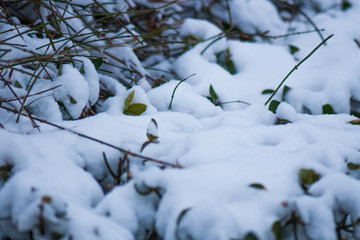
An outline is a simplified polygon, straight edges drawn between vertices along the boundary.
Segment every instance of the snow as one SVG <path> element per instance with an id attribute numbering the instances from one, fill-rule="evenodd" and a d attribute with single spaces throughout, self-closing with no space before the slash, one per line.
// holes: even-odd
<path id="1" fill-rule="evenodd" d="M 360 38 L 355 24 L 359 19 L 360 3 L 351 0 L 352 7 L 345 11 L 337 7 L 342 1 L 300 1 L 307 13 L 323 31 L 324 36 L 334 33 L 333 37 L 296 70 L 285 83 L 291 89 L 284 95 L 281 89 L 274 97 L 280 104 L 274 114 L 264 104 L 271 95 L 262 93 L 266 89 L 275 89 L 288 72 L 316 46 L 322 41 L 316 32 L 275 39 L 262 39 L 258 36 L 247 42 L 221 35 L 223 30 L 206 19 L 185 18 L 177 30 L 179 39 L 195 38 L 198 42 L 181 54 L 170 59 L 157 55 L 146 61 L 166 71 L 166 81 L 158 86 L 152 86 L 146 75 L 158 77 L 153 70 L 148 70 L 132 49 L 130 37 L 116 39 L 112 48 L 102 49 L 103 42 L 99 40 L 98 51 L 89 51 L 59 66 L 52 63 L 35 80 L 22 72 L 30 72 L 31 68 L 19 67 L 18 71 L 1 73 L 12 85 L 0 80 L 0 171 L 0 239 L 28 239 L 30 231 L 34 239 L 53 239 L 54 233 L 61 235 L 60 239 L 147 239 L 154 229 L 160 239 L 242 239 L 250 233 L 260 239 L 276 239 L 273 226 L 280 223 L 283 239 L 312 239 L 337 239 L 337 227 L 348 226 L 353 233 L 340 232 L 349 239 L 360 239 L 360 169 L 360 127 L 349 123 L 357 118 L 349 113 L 360 100 L 360 50 L 353 40 Z M 274 1 L 260 0 L 232 0 L 229 4 L 233 25 L 248 34 L 263 33 L 269 29 L 269 36 L 281 35 L 287 32 L 289 25 L 279 15 Z M 210 8 L 209 13 L 230 24 L 225 2 L 213 4 L 206 0 L 174 5 L 160 10 L 159 17 L 171 10 Z M 36 49 L 49 41 L 25 35 L 25 39 L 16 36 L 10 43 L 25 44 L 36 53 L 54 54 L 53 50 Z M 159 8 L 160 3 L 140 0 L 118 2 L 111 7 L 110 1 L 102 0 L 108 10 L 128 9 L 136 5 Z M 137 117 L 124 114 L 125 101 L 133 91 L 134 95 L 132 102 L 146 104 L 146 110 Z M 20 109 L 21 105 L 14 94 L 23 98 L 29 92 L 31 96 L 25 100 L 26 110 L 31 112 L 39 128 L 34 128 L 28 117 L 15 115 L 5 108 Z M 310 24 L 298 16 L 292 27 L 297 31 L 314 30 Z M 301 173 L 304 169 L 313 171 L 320 178 L 304 185 Z M 28 57 L 29 53 L 13 47 L 13 52 L 5 56 L 15 60 Z M 235 74 L 219 62 L 225 53 L 235 66 Z M 13 35 L 9 24 L 1 23 L 0 28 L 5 39 Z M 102 71 L 97 70 L 91 60 L 103 56 Z M 73 31 L 81 32 L 84 23 L 75 18 Z M 323 114 L 324 104 L 330 104 L 336 114 Z M 216 93 L 218 104 L 212 103 L 210 85 Z M 289 45 L 297 46 L 301 51 L 293 54 L 289 51 Z M 81 118 L 90 108 L 98 114 Z M 75 1 L 80 5 L 87 5 L 92 1 Z M 129 34 L 121 27 L 119 34 Z M 74 13 L 72 7 L 64 16 Z"/>
<path id="2" fill-rule="evenodd" d="M 239 28 L 243 30 L 244 32 L 252 34 L 252 33 L 263 32 L 270 30 L 271 34 L 277 35 L 282 33 L 286 30 L 286 26 L 280 18 L 277 12 L 277 10 L 271 2 L 267 0 L 255 0 L 249 1 L 235 0 L 233 1 L 229 1 L 230 14 L 234 25 Z M 223 13 L 228 11 L 226 8 L 225 3 L 221 3 L 216 6 L 212 10 L 215 15 L 230 23 L 229 17 L 229 13 L 225 14 Z"/>
<path id="3" fill-rule="evenodd" d="M 96 70 L 93 63 L 88 59 L 84 57 L 79 57 L 81 58 L 76 58 L 75 65 L 77 65 L 78 70 L 83 68 L 85 80 L 87 81 L 89 89 L 89 104 L 93 106 L 96 102 L 98 98 L 100 86 L 99 88 L 99 78 Z"/>
<path id="4" fill-rule="evenodd" d="M 315 198 L 309 197 L 302 197 L 296 200 L 296 205 L 299 211 L 301 219 L 304 223 L 307 234 L 310 239 L 336 239 L 335 224 L 332 213 L 331 209 L 325 204 L 320 200 Z"/>
<path id="5" fill-rule="evenodd" d="M 160 111 L 165 111 L 172 110 L 176 112 L 187 113 L 200 118 L 213 116 L 222 111 L 221 110 L 220 107 L 216 107 L 209 101 L 205 98 L 194 91 L 193 87 L 185 82 L 181 83 L 177 81 L 174 80 L 160 86 L 149 91 L 148 94 L 151 103 Z M 176 91 L 174 95 L 172 104 L 169 110 L 169 105 L 171 100 L 173 91 L 177 84 L 180 84 Z M 194 102 L 198 102 L 195 106 Z"/>
<path id="6" fill-rule="evenodd" d="M 66 64 L 61 68 L 62 74 L 56 79 L 55 84 L 61 86 L 55 90 L 54 98 L 58 101 L 62 102 L 64 105 L 66 110 L 69 114 L 71 118 L 75 119 L 79 118 L 80 114 L 87 104 L 89 97 L 89 87 L 85 79 L 76 68 L 72 67 L 70 64 Z"/>

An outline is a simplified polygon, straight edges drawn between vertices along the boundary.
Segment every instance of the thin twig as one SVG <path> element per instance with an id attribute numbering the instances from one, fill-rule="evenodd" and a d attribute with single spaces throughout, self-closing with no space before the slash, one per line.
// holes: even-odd
<path id="1" fill-rule="evenodd" d="M 111 176 L 117 181 L 118 181 L 118 177 L 112 170 L 109 163 L 108 162 L 105 152 L 103 152 L 103 158 L 106 166 Z"/>
<path id="2" fill-rule="evenodd" d="M 0 74 L 1 80 L 4 81 L 5 86 L 7 86 L 10 90 L 16 99 L 20 104 L 21 106 L 21 101 L 19 97 L 18 97 L 16 93 L 13 89 L 10 84 L 10 82 L 6 81 L 2 75 L 3 74 Z M 33 127 L 38 129 L 39 133 L 40 131 L 39 126 L 36 124 L 34 120 L 29 111 L 25 108 L 24 109 L 26 113 L 26 114 L 23 115 L 27 116 L 30 120 L 31 122 Z"/>
<path id="3" fill-rule="evenodd" d="M 314 22 L 312 20 L 306 13 L 299 9 L 298 12 L 306 18 L 309 23 L 313 26 L 315 30 L 318 34 L 321 39 L 324 43 L 325 46 L 327 44 L 323 41 L 325 40 L 322 34 L 321 33 L 321 32 Z"/>
<path id="4" fill-rule="evenodd" d="M 234 100 L 236 101 L 229 101 L 220 103 L 222 104 L 237 103 L 242 103 L 248 105 L 252 105 L 249 103 L 244 101 L 238 100 Z"/>
<path id="5" fill-rule="evenodd" d="M 56 86 L 42 91 L 32 94 L 31 93 L 28 97 L 39 95 L 46 92 L 53 90 L 61 86 L 62 85 L 58 85 Z M 16 100 L 25 98 L 25 96 L 18 96 L 18 98 L 8 99 L 1 99 L 1 96 L 0 99 L 0 103 L 5 102 L 7 102 L 16 101 Z M 48 94 L 47 96 L 49 96 Z"/>
<path id="6" fill-rule="evenodd" d="M 87 139 L 101 144 L 117 150 L 125 154 L 143 159 L 144 161 L 148 161 L 164 165 L 165 166 L 169 166 L 175 168 L 181 168 L 183 167 L 178 164 L 174 164 L 163 161 L 149 157 L 129 151 L 111 144 L 87 135 L 85 134 L 80 133 L 71 129 L 69 129 L 43 119 L 38 118 L 33 116 L 31 116 L 32 119 L 40 122 L 54 127 L 74 134 Z M 15 114 L 19 114 L 17 110 L 13 109 L 0 105 L 0 108 L 2 108 Z M 22 115 L 28 117 L 29 116 L 23 113 L 19 113 Z"/>
<path id="7" fill-rule="evenodd" d="M 179 85 L 191 77 L 197 74 L 194 74 L 196 73 L 192 74 L 184 79 L 181 80 L 175 87 L 172 94 L 170 103 L 168 108 L 170 111 L 172 104 L 175 92 Z"/>
<path id="8" fill-rule="evenodd" d="M 266 106 L 278 91 L 282 85 L 293 72 L 298 69 L 303 62 L 304 62 L 314 53 L 327 41 L 335 34 L 331 34 L 318 45 L 303 59 L 297 64 L 293 67 L 293 68 L 285 77 L 281 82 L 276 89 L 265 103 L 265 107 Z"/>
<path id="9" fill-rule="evenodd" d="M 211 42 L 201 51 L 201 55 L 202 55 L 206 52 L 208 48 L 221 39 L 228 33 L 231 31 L 232 31 L 233 27 L 232 17 L 230 7 L 228 0 L 225 1 L 226 5 L 226 9 L 228 14 L 229 20 L 229 28 L 224 31 L 223 32 L 219 34 L 219 37 L 215 39 Z"/>
<path id="10" fill-rule="evenodd" d="M 233 24 L 231 11 L 229 3 L 229 0 L 226 0 L 225 2 L 226 6 L 227 14 L 228 12 L 229 21 L 230 29 L 234 28 L 233 27 Z"/>
<path id="11" fill-rule="evenodd" d="M 297 8 L 298 13 L 299 13 L 313 26 L 315 30 L 318 34 L 322 41 L 324 41 L 324 38 L 322 34 L 321 35 L 321 31 L 307 14 L 301 10 L 302 9 Z M 295 8 L 295 4 L 291 4 L 283 0 L 278 0 L 276 1 L 282 4 L 283 4 L 291 10 L 293 10 Z"/>
<path id="12" fill-rule="evenodd" d="M 321 31 L 325 31 L 325 29 L 321 29 L 317 30 L 311 30 L 307 31 L 295 32 L 282 35 L 274 36 L 267 36 L 265 35 L 262 37 L 274 39 L 287 37 L 296 35 L 300 35 L 310 33 Z"/>

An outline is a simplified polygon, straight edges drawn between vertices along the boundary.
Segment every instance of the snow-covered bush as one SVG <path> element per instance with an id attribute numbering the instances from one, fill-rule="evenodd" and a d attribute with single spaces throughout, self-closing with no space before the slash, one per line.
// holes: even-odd
<path id="1" fill-rule="evenodd" d="M 208 0 L 168 1 L 126 0 L 68 0 L 17 1 L 5 0 L 0 2 L 0 239 L 215 239 L 286 239 L 360 239 L 360 182 L 360 131 L 359 127 L 360 107 L 360 33 L 356 23 L 360 21 L 360 3 L 355 0 L 314 0 L 304 1 L 254 0 Z"/>

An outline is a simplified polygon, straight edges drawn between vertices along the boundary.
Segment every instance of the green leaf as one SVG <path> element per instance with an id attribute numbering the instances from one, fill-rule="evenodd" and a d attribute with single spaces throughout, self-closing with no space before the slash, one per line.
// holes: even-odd
<path id="1" fill-rule="evenodd" d="M 285 97 L 286 95 L 291 89 L 289 86 L 285 85 L 283 89 L 282 96 L 282 101 L 285 101 Z"/>
<path id="2" fill-rule="evenodd" d="M 61 240 L 59 239 L 63 238 L 64 235 L 60 233 L 56 232 L 53 232 L 51 233 L 52 239 L 57 240 Z"/>
<path id="3" fill-rule="evenodd" d="M 348 161 L 347 166 L 350 170 L 358 170 L 360 168 L 360 164 L 356 164 L 351 162 L 349 162 Z"/>
<path id="4" fill-rule="evenodd" d="M 352 115 L 356 117 L 360 118 L 360 112 L 359 111 L 351 110 L 350 111 L 350 115 Z"/>
<path id="5" fill-rule="evenodd" d="M 306 114 L 310 114 L 311 116 L 312 113 L 310 109 L 308 107 L 304 106 L 302 108 L 302 112 Z"/>
<path id="6" fill-rule="evenodd" d="M 103 62 L 103 59 L 101 58 L 97 58 L 95 59 L 90 59 L 94 66 L 97 71 L 101 66 Z"/>
<path id="7" fill-rule="evenodd" d="M 350 8 L 351 6 L 352 8 L 352 4 L 346 0 L 343 0 L 342 2 L 341 9 L 344 11 Z"/>
<path id="8" fill-rule="evenodd" d="M 266 95 L 266 94 L 270 94 L 274 93 L 274 90 L 272 89 L 266 89 L 264 90 L 263 90 L 261 94 Z"/>
<path id="9" fill-rule="evenodd" d="M 245 237 L 244 240 L 258 240 L 258 238 L 256 237 L 257 236 L 252 233 L 248 233 Z"/>
<path id="10" fill-rule="evenodd" d="M 83 74 L 85 73 L 84 66 L 84 65 L 83 63 L 79 71 L 79 72 Z"/>
<path id="11" fill-rule="evenodd" d="M 259 183 L 252 183 L 254 184 L 251 184 L 248 186 L 256 189 L 265 190 L 267 189 L 261 184 Z"/>
<path id="12" fill-rule="evenodd" d="M 0 180 L 5 180 L 5 181 L 10 177 L 13 166 L 14 165 L 8 164 L 4 165 L 0 165 Z"/>
<path id="13" fill-rule="evenodd" d="M 9 164 L 5 164 L 7 165 L 0 165 L 0 171 L 4 171 L 9 172 L 11 171 L 13 166 Z"/>
<path id="14" fill-rule="evenodd" d="M 228 47 L 225 51 L 221 51 L 221 52 L 217 54 L 217 64 L 219 64 L 221 66 L 231 74 L 236 74 L 236 68 L 234 63 L 232 59 L 231 60 L 231 55 L 230 50 Z"/>
<path id="15" fill-rule="evenodd" d="M 62 74 L 62 65 L 60 65 L 58 71 L 57 76 L 61 76 Z"/>
<path id="16" fill-rule="evenodd" d="M 219 99 L 219 98 L 214 89 L 212 85 L 213 84 L 210 84 L 209 92 L 211 99 L 215 102 L 217 102 L 215 101 Z"/>
<path id="17" fill-rule="evenodd" d="M 269 108 L 268 108 L 271 112 L 276 113 L 276 111 L 278 107 L 280 104 L 280 102 L 276 100 L 272 100 L 270 103 Z"/>
<path id="18" fill-rule="evenodd" d="M 301 185 L 310 185 L 314 183 L 320 179 L 320 175 L 312 169 L 301 169 L 300 172 L 300 177 Z"/>
<path id="19" fill-rule="evenodd" d="M 60 110 L 62 114 L 63 119 L 69 120 L 73 120 L 73 119 L 66 107 L 62 102 L 59 101 L 57 102 Z"/>
<path id="20" fill-rule="evenodd" d="M 73 104 L 77 104 L 77 101 L 71 96 L 69 96 L 70 102 Z"/>
<path id="21" fill-rule="evenodd" d="M 235 74 L 236 72 L 236 70 L 234 62 L 232 61 L 231 56 L 230 49 L 228 48 L 227 47 L 226 52 L 225 60 L 223 64 L 223 65 L 227 71 L 231 74 Z"/>
<path id="22" fill-rule="evenodd" d="M 289 45 L 290 52 L 292 55 L 299 51 L 300 49 L 297 47 L 293 45 Z"/>
<path id="23" fill-rule="evenodd" d="M 292 123 L 292 122 L 286 119 L 278 118 L 277 119 L 275 123 L 275 125 L 283 125 L 287 124 Z"/>
<path id="24" fill-rule="evenodd" d="M 229 73 L 233 75 L 234 74 L 236 74 L 236 68 L 234 62 L 230 59 L 228 60 L 226 60 L 224 64 L 224 66 L 229 72 Z"/>
<path id="25" fill-rule="evenodd" d="M 130 105 L 134 97 L 135 90 L 133 90 L 127 97 L 125 100 L 124 106 L 124 110 L 126 110 Z"/>
<path id="26" fill-rule="evenodd" d="M 216 105 L 215 102 L 215 100 L 211 97 L 207 96 L 206 98 L 212 103 L 215 105 Z"/>
<path id="27" fill-rule="evenodd" d="M 147 107 L 147 105 L 140 103 L 134 103 L 127 107 L 129 108 L 124 109 L 123 113 L 127 115 L 139 116 L 140 115 L 144 112 L 146 111 Z"/>
<path id="28" fill-rule="evenodd" d="M 323 115 L 324 114 L 336 114 L 331 105 L 330 104 L 326 104 L 322 106 Z"/>
<path id="29" fill-rule="evenodd" d="M 280 221 L 276 221 L 276 223 L 275 221 L 272 227 L 272 231 L 274 235 L 275 239 L 276 240 L 280 240 L 282 239 L 281 230 L 281 226 Z"/>
<path id="30" fill-rule="evenodd" d="M 21 84 L 17 81 L 16 80 L 14 86 L 17 88 L 22 88 Z"/>

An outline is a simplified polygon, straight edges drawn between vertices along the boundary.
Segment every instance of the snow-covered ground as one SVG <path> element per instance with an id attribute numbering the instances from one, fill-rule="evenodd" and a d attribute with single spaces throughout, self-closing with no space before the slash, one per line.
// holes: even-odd
<path id="1" fill-rule="evenodd" d="M 211 0 L 185 2 L 195 10 L 207 6 L 213 15 L 251 35 L 268 31 L 267 36 L 278 36 L 294 32 L 310 32 L 278 38 L 255 37 L 253 42 L 223 37 L 213 41 L 223 33 L 213 22 L 187 17 L 179 28 L 179 37 L 197 39 L 198 43 L 179 56 L 158 61 L 156 66 L 179 77 L 153 88 L 144 78 L 128 89 L 113 76 L 99 72 L 87 57 L 77 57 L 75 62 L 62 65 L 60 73 L 55 64 L 47 66 L 48 72 L 37 72 L 42 78 L 37 81 L 30 93 L 54 89 L 28 98 L 29 109 L 39 127 L 34 128 L 25 111 L 21 118 L 6 109 L 20 109 L 21 103 L 7 100 L 26 95 L 25 86 L 32 80 L 22 71 L 1 72 L 0 89 L 0 184 L 0 239 L 23 239 L 156 239 L 196 239 L 217 240 L 240 239 L 337 239 L 341 236 L 360 240 L 360 126 L 348 123 L 358 118 L 350 114 L 360 111 L 360 47 L 356 43 L 360 38 L 360 1 L 322 0 L 298 1 L 304 14 L 298 13 L 293 21 L 284 21 L 290 13 L 276 9 L 276 1 L 256 0 L 231 0 L 212 4 Z M 14 34 L 12 24 L 0 23 L 1 38 L 14 45 L 1 45 L 13 49 L 3 59 L 26 58 L 30 53 L 12 46 L 21 44 L 34 51 L 52 54 L 39 47 L 47 43 L 48 39 L 34 39 L 28 35 L 9 39 Z M 273 99 L 280 103 L 276 110 L 264 104 L 290 70 L 331 34 L 335 34 L 294 71 Z M 141 73 L 156 76 L 158 72 L 145 69 L 130 48 L 121 46 L 110 50 L 114 55 L 133 63 Z M 146 110 L 138 116 L 123 114 L 138 103 L 146 104 Z M 97 111 L 96 115 L 78 119 L 84 109 L 94 105 Z M 110 91 L 113 95 L 103 101 L 98 100 L 100 89 Z M 132 4 L 155 6 L 162 3 L 134 0 Z M 322 39 L 306 17 L 311 19 L 321 31 Z M 80 30 L 83 26 L 75 18 L 73 27 Z M 118 8 L 124 9 L 125 2 L 118 0 Z M 8 87 L 5 78 L 18 87 Z M 57 42 L 55 46 L 62 47 L 69 43 Z M 290 45 L 299 49 L 294 54 L 290 50 Z M 58 106 L 57 102 L 61 102 L 67 113 Z M 52 75 L 54 81 L 47 79 L 46 74 Z M 113 65 L 109 64 L 105 68 L 111 71 Z M 130 77 L 123 72 L 122 78 Z M 49 121 L 40 122 L 37 118 Z"/>

